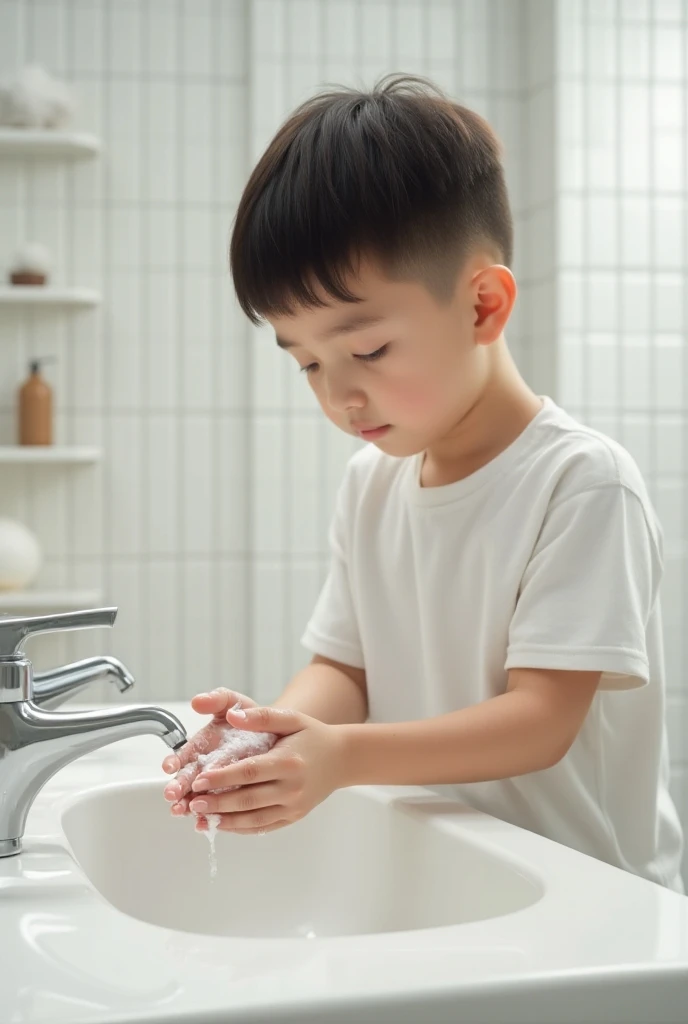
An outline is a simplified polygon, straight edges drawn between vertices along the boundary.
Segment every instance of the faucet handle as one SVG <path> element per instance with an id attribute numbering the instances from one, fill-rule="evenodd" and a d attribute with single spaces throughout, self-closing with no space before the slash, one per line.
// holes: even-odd
<path id="1" fill-rule="evenodd" d="M 15 659 L 23 653 L 22 644 L 29 635 L 55 631 L 62 631 L 103 626 L 113 626 L 117 613 L 117 607 L 110 607 L 38 616 L 24 617 L 0 616 L 0 660 L 10 661 Z"/>

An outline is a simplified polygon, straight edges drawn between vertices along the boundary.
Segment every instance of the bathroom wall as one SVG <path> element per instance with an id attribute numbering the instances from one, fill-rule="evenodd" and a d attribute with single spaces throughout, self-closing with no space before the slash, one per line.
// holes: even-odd
<path id="1" fill-rule="evenodd" d="M 333 495 L 354 442 L 321 421 L 304 380 L 266 332 L 249 330 L 234 307 L 226 269 L 226 245 L 233 212 L 248 171 L 284 115 L 322 82 L 369 84 L 392 69 L 427 74 L 489 118 L 503 139 L 517 225 L 521 294 L 510 337 L 518 357 L 527 362 L 531 346 L 523 327 L 531 286 L 526 240 L 534 198 L 544 182 L 531 174 L 523 187 L 523 152 L 549 148 L 528 116 L 529 92 L 519 4 L 405 0 L 361 4 L 355 0 L 4 0 L 0 6 L 0 73 L 34 60 L 73 83 L 81 100 L 79 126 L 103 137 L 103 156 L 93 163 L 0 163 L 0 273 L 18 244 L 29 238 L 46 242 L 57 257 L 55 280 L 102 288 L 104 304 L 96 311 L 29 314 L 0 311 L 0 443 L 14 442 L 14 398 L 29 354 L 55 354 L 58 362 L 46 368 L 57 400 L 57 442 L 102 443 L 105 457 L 100 467 L 2 469 L 0 513 L 19 517 L 37 531 L 47 559 L 39 583 L 45 587 L 102 586 L 103 601 L 120 607 L 115 629 L 31 640 L 37 667 L 108 651 L 123 659 L 138 678 L 135 700 L 185 698 L 200 689 L 223 681 L 268 700 L 305 658 L 298 641 L 327 567 L 326 535 Z M 112 690 L 102 686 L 95 695 L 109 699 Z"/>
<path id="2" fill-rule="evenodd" d="M 557 5 L 554 44 L 556 71 L 556 357 L 558 398 L 574 416 L 616 438 L 633 453 L 646 479 L 664 530 L 665 570 L 662 598 L 668 693 L 668 724 L 673 764 L 673 791 L 688 828 L 688 690 L 686 626 L 688 619 L 688 323 L 685 300 L 688 277 L 688 68 L 688 4 L 683 0 L 661 2 L 560 0 Z"/>
<path id="3" fill-rule="evenodd" d="M 267 331 L 249 329 L 234 307 L 225 265 L 229 225 L 248 171 L 286 113 L 323 83 L 366 84 L 395 69 L 427 75 L 488 118 L 502 138 L 517 232 L 516 270 L 521 291 L 508 339 L 531 386 L 560 400 L 575 415 L 619 438 L 636 456 L 650 484 L 666 537 L 665 623 L 674 791 L 688 821 L 688 708 L 684 638 L 688 601 L 688 370 L 684 292 L 687 281 L 686 8 L 679 0 L 228 0 L 0 0 L 0 72 L 34 59 L 75 84 L 81 101 L 80 126 L 101 134 L 105 150 L 97 162 L 0 166 L 0 272 L 17 244 L 29 238 L 49 243 L 57 257 L 56 279 L 102 288 L 104 305 L 96 311 L 35 315 L 0 312 L 0 444 L 14 441 L 14 394 L 29 354 L 56 354 L 58 363 L 46 371 L 56 388 L 58 441 L 103 444 L 104 460 L 99 468 L 2 470 L 0 513 L 22 518 L 37 530 L 46 552 L 45 586 L 102 586 L 104 602 L 121 607 L 115 629 L 31 641 L 39 667 L 108 650 L 123 659 L 138 677 L 135 699 L 171 700 L 223 682 L 269 700 L 305 658 L 297 642 L 325 572 L 327 527 L 334 492 L 353 443 L 321 419 L 306 385 Z"/>
<path id="4" fill-rule="evenodd" d="M 234 310 L 225 257 L 230 221 L 245 179 L 248 88 L 246 7 L 226 0 L 117 0 L 4 0 L 0 5 L 0 71 L 35 60 L 75 85 L 81 104 L 78 126 L 102 136 L 103 158 L 71 164 L 44 161 L 16 166 L 0 160 L 0 273 L 17 243 L 29 238 L 48 243 L 56 258 L 55 280 L 101 288 L 104 302 L 98 311 L 27 314 L 0 312 L 0 443 L 14 442 L 14 396 L 29 353 L 55 354 L 58 362 L 46 371 L 56 390 L 58 442 L 101 443 L 105 451 L 101 467 L 1 469 L 0 512 L 21 517 L 37 531 L 47 558 L 40 582 L 44 587 L 102 586 L 103 602 L 120 606 L 116 628 L 30 641 L 38 666 L 109 651 L 124 659 L 138 678 L 135 700 L 181 698 L 224 678 L 247 685 L 249 477 L 246 460 L 250 401 L 245 326 Z"/>

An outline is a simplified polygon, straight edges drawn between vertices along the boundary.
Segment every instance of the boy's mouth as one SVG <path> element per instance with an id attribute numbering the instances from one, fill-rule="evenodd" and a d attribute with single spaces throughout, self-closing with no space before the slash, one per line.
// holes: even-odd
<path id="1" fill-rule="evenodd" d="M 365 440 L 374 440 L 383 436 L 387 431 L 391 429 L 391 425 L 386 425 L 375 427 L 365 427 L 361 425 L 356 425 L 352 428 Z"/>

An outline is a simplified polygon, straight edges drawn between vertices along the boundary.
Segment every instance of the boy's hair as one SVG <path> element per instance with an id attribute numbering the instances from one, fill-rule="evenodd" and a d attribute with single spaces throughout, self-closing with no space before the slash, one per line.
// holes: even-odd
<path id="1" fill-rule="evenodd" d="M 467 256 L 481 246 L 507 266 L 512 260 L 513 228 L 498 139 L 485 120 L 472 111 L 452 101 L 428 80 L 414 76 L 393 75 L 384 78 L 369 92 L 345 88 L 316 95 L 301 105 L 278 131 L 249 178 L 237 210 L 230 247 L 230 265 L 238 301 L 252 322 L 258 325 L 262 316 L 292 314 L 296 305 L 311 307 L 322 305 L 313 289 L 316 282 L 333 298 L 354 302 L 359 300 L 345 286 L 345 275 L 355 269 L 357 259 L 367 256 L 377 259 L 390 278 L 419 278 L 439 300 L 450 299 L 458 271 Z"/>

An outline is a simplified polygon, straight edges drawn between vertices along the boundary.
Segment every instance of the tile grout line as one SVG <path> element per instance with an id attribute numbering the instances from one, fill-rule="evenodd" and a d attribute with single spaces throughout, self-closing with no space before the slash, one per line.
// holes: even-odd
<path id="1" fill-rule="evenodd" d="M 102 517 L 103 569 L 103 581 L 106 602 L 112 603 L 114 599 L 113 588 L 112 521 L 113 497 L 113 457 L 112 396 L 109 391 L 109 385 L 112 378 L 112 308 L 107 306 L 112 290 L 110 246 L 111 237 L 112 181 L 112 162 L 108 155 L 107 162 L 103 169 L 102 188 L 102 293 L 104 313 L 102 321 L 101 345 L 102 359 L 102 429 L 104 456 Z M 108 44 L 111 37 L 110 7 L 103 7 L 101 25 L 103 52 L 103 87 L 101 95 L 101 124 L 103 137 L 109 138 L 111 83 L 111 55 Z M 108 652 L 112 653 L 114 646 L 110 629 L 105 644 Z"/>
<path id="2" fill-rule="evenodd" d="M 151 280 L 148 272 L 140 276 L 143 285 L 139 293 L 139 372 L 140 376 L 139 411 L 139 478 L 141 491 L 139 501 L 141 551 L 149 551 L 151 539 L 150 518 L 150 496 L 148 484 L 150 478 L 152 433 L 151 412 L 148 403 L 151 375 Z M 140 112 L 139 133 L 140 158 L 139 167 L 139 188 L 142 201 L 139 219 L 140 245 L 143 265 L 148 267 L 150 258 L 150 224 L 147 210 L 150 193 L 150 93 L 142 76 L 138 76 Z M 142 696 L 152 697 L 152 676 L 151 646 L 156 642 L 150 624 L 155 621 L 151 605 L 152 582 L 148 565 L 144 562 L 138 579 L 141 614 L 139 625 L 139 649 L 144 683 Z M 150 7 L 143 5 L 140 11 L 140 67 L 145 67 L 145 56 L 150 38 Z"/>
<path id="3" fill-rule="evenodd" d="M 183 270 L 178 266 L 175 279 L 176 289 L 175 301 L 176 321 L 175 353 L 177 365 L 176 384 L 177 412 L 176 439 L 177 551 L 186 555 L 185 535 L 184 476 L 186 465 L 184 446 L 183 418 L 179 414 L 184 407 L 184 300 L 183 291 L 184 277 Z M 183 35 L 184 17 L 183 0 L 176 0 L 174 7 L 175 30 L 175 52 L 177 64 L 177 73 L 173 84 L 176 98 L 175 115 L 177 172 L 176 212 L 177 245 L 180 252 L 184 252 L 184 215 L 185 203 L 184 188 L 186 181 L 184 167 L 183 130 L 184 126 L 182 89 L 186 79 L 183 69 Z M 177 629 L 176 646 L 176 671 L 173 683 L 176 698 L 182 701 L 185 675 L 187 642 L 184 634 L 185 618 L 185 585 L 188 575 L 184 570 L 184 563 L 180 558 L 176 565 L 176 592 L 175 596 Z"/>
<path id="4" fill-rule="evenodd" d="M 254 616 L 256 593 L 255 569 L 254 564 L 256 539 L 255 530 L 255 463 L 256 449 L 255 426 L 255 363 L 252 331 L 248 322 L 242 317 L 244 353 L 244 393 L 248 401 L 243 464 L 246 560 L 243 581 L 244 606 L 241 619 L 244 636 L 244 667 L 247 689 L 252 697 L 255 692 Z M 253 0 L 243 0 L 244 51 L 248 56 L 248 65 L 246 69 L 246 98 L 244 106 L 244 130 L 245 160 L 244 173 L 246 178 L 253 161 L 253 141 L 254 135 L 253 112 L 255 79 L 254 42 L 254 11 Z"/>

